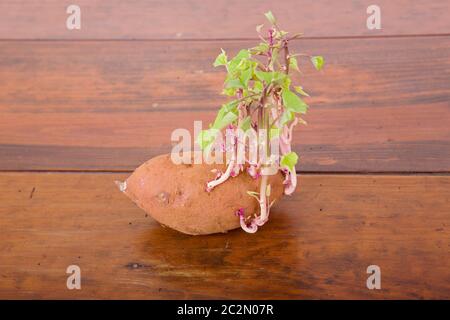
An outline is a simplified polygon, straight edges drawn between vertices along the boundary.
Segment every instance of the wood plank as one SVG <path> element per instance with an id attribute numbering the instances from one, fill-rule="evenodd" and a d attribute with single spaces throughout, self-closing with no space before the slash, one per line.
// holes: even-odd
<path id="1" fill-rule="evenodd" d="M 161 227 L 116 190 L 113 180 L 125 178 L 125 174 L 1 173 L 0 182 L 0 298 L 141 298 L 152 299 L 171 298 L 178 299 L 201 298 L 262 298 L 291 299 L 310 298 L 347 299 L 351 298 L 420 299 L 450 298 L 450 228 L 449 176 L 317 175 L 301 175 L 301 188 L 294 196 L 284 199 L 274 209 L 269 223 L 254 235 L 238 230 L 226 234 L 194 237 L 181 234 Z M 66 267 L 73 264 L 80 266 L 82 273 L 82 290 L 66 290 Z M 366 267 L 373 264 L 381 267 L 381 290 L 367 290 L 366 285 Z"/>
<path id="2" fill-rule="evenodd" d="M 381 8 L 382 30 L 368 30 L 366 26 L 367 7 L 374 3 L 368 0 L 318 1 L 296 0 L 271 1 L 267 0 L 221 0 L 209 1 L 197 0 L 185 1 L 137 0 L 130 3 L 117 0 L 79 0 L 75 3 L 81 7 L 81 30 L 67 30 L 66 25 L 66 9 L 69 4 L 56 0 L 20 0 L 16 1 L 3 1 L 0 5 L 2 16 L 0 20 L 0 38 L 5 39 L 216 39 L 255 38 L 255 26 L 265 22 L 263 13 L 272 9 L 284 28 L 293 32 L 302 32 L 311 37 L 362 36 L 429 34 L 450 34 L 450 22 L 447 15 L 450 10 L 450 2 L 443 0 L 395 1 L 379 0 L 375 3 Z"/>
<path id="3" fill-rule="evenodd" d="M 218 106 L 226 100 L 220 94 L 224 73 L 211 67 L 211 61 L 221 46 L 233 53 L 242 47 L 250 47 L 254 42 L 242 41 L 193 42 L 183 43 L 172 41 L 150 42 L 2 42 L 0 48 L 0 170 L 132 170 L 146 159 L 171 150 L 170 133 L 176 128 L 192 129 L 194 120 L 211 121 Z M 450 172 L 450 130 L 448 124 L 450 109 L 450 44 L 449 37 L 426 37 L 422 38 L 305 40 L 293 43 L 294 50 L 324 55 L 328 63 L 323 72 L 315 72 L 307 63 L 302 66 L 304 76 L 301 82 L 313 97 L 308 102 L 312 107 L 306 119 L 310 125 L 297 128 L 294 149 L 302 155 L 300 171 L 382 172 L 391 171 Z"/>

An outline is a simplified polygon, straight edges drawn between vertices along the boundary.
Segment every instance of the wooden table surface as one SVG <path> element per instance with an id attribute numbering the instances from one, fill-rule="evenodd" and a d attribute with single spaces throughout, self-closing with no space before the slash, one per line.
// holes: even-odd
<path id="1" fill-rule="evenodd" d="M 82 11 L 81 30 L 66 30 L 66 4 L 56 0 L 2 1 L 0 7 L 0 299 L 144 298 L 149 299 L 226 298 L 271 299 L 450 299 L 450 33 L 450 1 L 377 1 L 382 13 L 382 30 L 367 30 L 366 23 L 368 1 L 249 0 L 133 1 L 76 1 Z M 297 127 L 294 148 L 302 156 L 299 168 L 300 187 L 294 196 L 284 198 L 273 210 L 271 222 L 252 236 L 240 230 L 218 235 L 191 237 L 161 227 L 120 193 L 112 181 L 124 178 L 144 160 L 171 150 L 170 133 L 176 128 L 192 128 L 194 120 L 210 121 L 225 98 L 219 95 L 224 74 L 210 65 L 221 48 L 234 52 L 256 43 L 254 26 L 264 22 L 263 12 L 272 9 L 285 29 L 304 32 L 307 37 L 293 43 L 294 50 L 324 55 L 327 65 L 319 74 L 304 65 L 302 83 L 311 95 L 307 127 Z M 82 290 L 68 290 L 66 269 L 70 264 L 81 267 Z M 366 284 L 368 265 L 378 265 L 381 270 L 381 290 L 368 290 Z"/>

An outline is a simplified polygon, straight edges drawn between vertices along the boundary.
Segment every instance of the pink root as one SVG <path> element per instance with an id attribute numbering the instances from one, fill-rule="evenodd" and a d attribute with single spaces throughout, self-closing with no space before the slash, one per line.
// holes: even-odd
<path id="1" fill-rule="evenodd" d="M 258 166 L 252 165 L 251 165 L 247 168 L 247 172 L 252 178 L 256 180 L 257 179 L 260 177 L 260 173 L 257 167 Z"/>
<path id="2" fill-rule="evenodd" d="M 231 160 L 228 166 L 226 171 L 217 179 L 214 180 L 207 183 L 207 191 L 209 192 L 215 187 L 220 184 L 224 182 L 230 177 L 234 167 L 234 160 Z"/>
<path id="3" fill-rule="evenodd" d="M 283 182 L 283 183 L 285 186 L 284 192 L 286 195 L 290 195 L 295 191 L 297 184 L 297 177 L 296 172 L 294 167 L 293 171 L 287 170 L 285 170 L 285 179 Z"/>
<path id="4" fill-rule="evenodd" d="M 226 134 L 230 136 L 232 140 L 232 144 L 231 146 L 233 149 L 233 153 L 232 158 L 228 164 L 226 171 L 214 180 L 207 183 L 207 189 L 205 189 L 209 192 L 215 187 L 220 184 L 226 181 L 230 176 L 233 177 L 237 176 L 242 168 L 238 165 L 236 163 L 236 149 L 237 137 L 235 133 L 231 130 L 227 130 Z M 230 124 L 228 129 L 235 129 L 235 126 L 234 126 Z"/>
<path id="5" fill-rule="evenodd" d="M 247 223 L 245 220 L 244 208 L 240 208 L 235 214 L 239 217 L 240 221 L 241 228 L 248 233 L 254 233 L 258 230 L 258 226 L 253 219 L 250 223 Z"/>

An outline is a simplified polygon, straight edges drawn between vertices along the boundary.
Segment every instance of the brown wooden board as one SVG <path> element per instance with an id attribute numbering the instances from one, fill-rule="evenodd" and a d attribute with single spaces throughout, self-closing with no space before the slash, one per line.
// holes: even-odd
<path id="1" fill-rule="evenodd" d="M 187 42 L 165 41 L 113 41 L 91 42 L 56 41 L 16 42 L 0 42 L 0 170 L 131 170 L 150 157 L 171 150 L 170 133 L 177 128 L 193 129 L 193 120 L 202 120 L 206 125 L 214 119 L 214 113 L 225 99 L 220 93 L 225 72 L 213 68 L 211 62 L 222 46 L 233 55 L 240 48 L 253 46 L 253 41 L 205 41 Z M 448 172 L 450 168 L 450 86 L 450 37 L 442 37 L 304 40 L 293 42 L 293 50 L 325 55 L 327 64 L 322 72 L 315 72 L 307 61 L 300 64 L 303 74 L 297 77 L 312 97 L 306 101 L 312 106 L 305 118 L 310 124 L 296 128 L 294 149 L 301 154 L 300 171 L 381 172 Z"/>
<path id="2" fill-rule="evenodd" d="M 336 1 L 280 0 L 276 1 L 262 0 L 196 0 L 186 1 L 138 0 L 134 1 L 104 0 L 77 0 L 76 4 L 81 8 L 81 30 L 67 30 L 66 19 L 70 16 L 65 12 L 71 2 L 62 2 L 58 0 L 1 1 L 0 39 L 221 39 L 256 38 L 255 26 L 265 22 L 263 13 L 272 9 L 284 29 L 303 32 L 310 37 L 374 36 L 397 35 L 450 34 L 450 20 L 448 16 L 450 5 L 446 0 L 393 1 L 387 0 L 375 1 L 381 10 L 381 30 L 369 30 L 366 25 L 368 6 L 375 3 L 369 0 L 355 1 L 350 0 Z"/>
<path id="3" fill-rule="evenodd" d="M 391 298 L 409 299 L 450 298 L 450 229 L 450 204 L 448 200 L 450 176 L 329 175 L 300 175 L 300 189 L 295 195 L 284 199 L 273 210 L 269 223 L 253 235 L 237 230 L 224 234 L 205 236 L 187 236 L 161 227 L 117 190 L 113 180 L 126 178 L 124 174 L 80 173 L 1 173 L 0 181 L 0 298 L 144 298 L 148 299 L 231 298 L 239 299 L 266 298 L 276 299 L 325 298 L 340 299 L 359 298 Z M 66 267 L 77 264 L 81 269 L 81 290 L 66 290 Z M 381 290 L 366 289 L 367 268 L 370 264 L 381 267 Z"/>

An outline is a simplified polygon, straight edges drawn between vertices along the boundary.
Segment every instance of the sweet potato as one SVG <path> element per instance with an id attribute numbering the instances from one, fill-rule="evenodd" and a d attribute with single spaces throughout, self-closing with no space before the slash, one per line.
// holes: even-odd
<path id="1" fill-rule="evenodd" d="M 209 165 L 205 164 L 177 165 L 172 162 L 169 154 L 158 156 L 146 162 L 136 169 L 132 175 L 120 186 L 123 192 L 140 207 L 160 223 L 186 234 L 195 235 L 219 233 L 240 227 L 239 217 L 234 213 L 242 208 L 244 213 L 248 216 L 259 212 L 259 205 L 256 199 L 248 195 L 246 191 L 257 191 L 260 179 L 254 179 L 247 174 L 241 174 L 218 186 L 209 192 L 206 191 L 206 183 L 214 178 L 215 174 L 211 170 L 216 169 L 225 170 L 226 165 Z M 283 193 L 283 175 L 280 171 L 275 175 L 270 177 L 269 182 L 271 186 L 271 200 L 279 199 Z"/>

